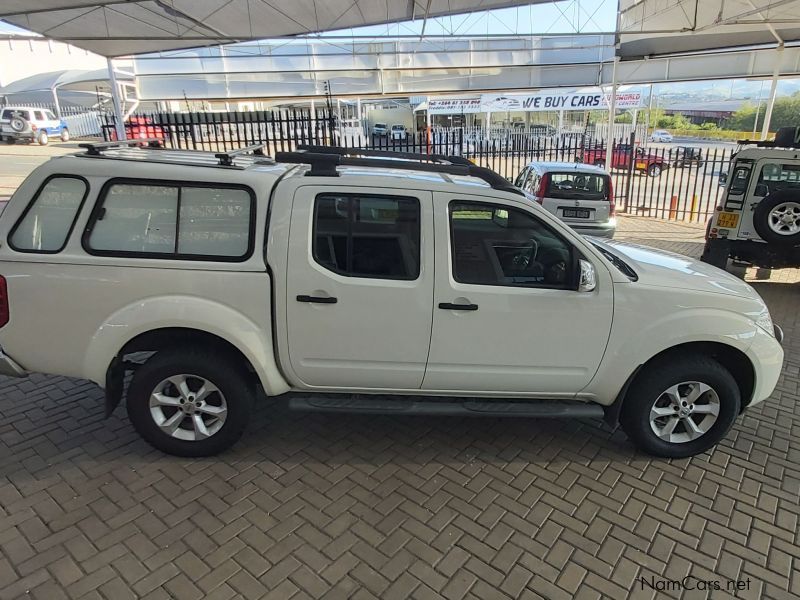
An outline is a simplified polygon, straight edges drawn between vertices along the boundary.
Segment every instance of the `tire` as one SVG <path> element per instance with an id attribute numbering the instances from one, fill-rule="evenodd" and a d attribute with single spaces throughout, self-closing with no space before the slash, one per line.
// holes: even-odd
<path id="1" fill-rule="evenodd" d="M 762 268 L 760 267 L 756 269 L 755 276 L 756 280 L 762 281 L 770 279 L 772 270 L 769 268 Z"/>
<path id="2" fill-rule="evenodd" d="M 61 131 L 60 138 L 62 142 L 67 142 L 70 140 L 70 136 L 69 131 L 66 127 Z"/>
<path id="3" fill-rule="evenodd" d="M 637 377 L 625 397 L 620 417 L 620 425 L 637 448 L 651 455 L 667 458 L 684 458 L 704 452 L 716 444 L 728 433 L 740 411 L 741 401 L 740 392 L 735 380 L 728 370 L 716 360 L 700 354 L 690 354 L 680 357 L 666 358 L 648 365 Z M 681 409 L 688 412 L 690 406 L 703 407 L 704 412 L 689 412 L 687 417 L 673 416 L 682 414 L 671 406 L 672 402 L 665 392 L 676 389 L 679 397 L 690 391 L 703 391 L 698 400 Z M 673 431 L 663 435 L 669 435 L 673 440 L 662 439 L 653 428 L 665 430 L 674 422 Z M 685 424 L 687 419 L 691 419 L 697 429 L 706 431 L 699 435 L 689 433 L 691 427 Z M 656 408 L 670 416 L 655 417 L 651 426 L 651 410 Z M 716 418 L 706 410 L 717 410 Z M 694 382 L 690 386 L 683 382 Z M 686 402 L 691 402 L 691 394 Z"/>
<path id="4" fill-rule="evenodd" d="M 136 370 L 128 391 L 126 401 L 128 415 L 137 432 L 152 446 L 168 454 L 185 457 L 198 457 L 218 454 L 233 445 L 241 436 L 248 421 L 254 398 L 254 388 L 248 380 L 246 370 L 234 360 L 215 352 L 185 348 L 176 348 L 158 352 Z M 154 405 L 151 409 L 151 395 L 160 389 L 160 396 L 174 405 Z M 205 403 L 200 406 L 200 397 L 194 394 L 210 384 L 216 389 L 205 396 Z M 207 437 L 196 439 L 199 429 L 195 426 L 197 414 L 204 424 L 205 433 L 212 433 Z M 167 381 L 169 377 L 186 383 L 188 393 L 181 394 L 176 385 Z M 157 417 L 167 426 L 174 425 L 173 434 L 167 433 L 156 421 Z M 220 425 L 218 416 L 220 407 L 226 409 L 225 418 Z M 213 407 L 215 414 L 209 412 Z M 182 410 L 183 416 L 177 416 Z"/>
<path id="5" fill-rule="evenodd" d="M 9 145 L 12 145 L 16 143 L 16 139 L 14 137 L 10 136 L 4 138 L 5 143 Z"/>
<path id="6" fill-rule="evenodd" d="M 656 164 L 652 164 L 648 167 L 647 172 L 648 176 L 652 177 L 656 177 L 660 176 L 662 172 L 662 168 L 660 165 Z"/>
<path id="7" fill-rule="evenodd" d="M 605 161 L 601 160 L 598 160 L 593 163 L 594 165 L 595 166 L 602 169 L 605 168 Z"/>
<path id="8" fill-rule="evenodd" d="M 12 130 L 18 133 L 23 132 L 26 128 L 26 121 L 20 117 L 15 117 L 10 120 L 9 125 Z"/>
<path id="9" fill-rule="evenodd" d="M 39 145 L 43 146 L 47 145 L 49 141 L 48 134 L 44 131 L 43 131 L 38 134 L 37 138 L 36 138 Z"/>
<path id="10" fill-rule="evenodd" d="M 785 246 L 792 246 L 800 244 L 800 194 L 792 190 L 782 190 L 768 195 L 757 204 L 753 216 L 753 224 L 756 231 L 763 240 L 769 243 Z"/>
<path id="11" fill-rule="evenodd" d="M 721 269 L 725 270 L 727 266 L 729 254 L 729 246 L 727 240 L 713 239 L 708 239 L 705 243 L 704 249 L 700 259 L 701 261 Z M 710 229 L 710 220 L 707 225 L 707 230 Z"/>

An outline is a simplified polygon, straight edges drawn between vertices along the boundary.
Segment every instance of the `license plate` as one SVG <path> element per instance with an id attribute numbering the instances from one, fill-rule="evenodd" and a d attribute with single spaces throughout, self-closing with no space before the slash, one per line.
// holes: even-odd
<path id="1" fill-rule="evenodd" d="M 719 215 L 717 223 L 717 227 L 724 228 L 735 228 L 738 224 L 739 214 L 735 213 L 721 212 Z"/>
<path id="2" fill-rule="evenodd" d="M 575 209 L 563 208 L 563 217 L 568 218 L 577 218 L 588 219 L 590 216 L 590 209 Z"/>
<path id="3" fill-rule="evenodd" d="M 646 169 L 647 165 L 645 162 L 636 162 L 636 166 L 635 164 L 636 169 Z"/>

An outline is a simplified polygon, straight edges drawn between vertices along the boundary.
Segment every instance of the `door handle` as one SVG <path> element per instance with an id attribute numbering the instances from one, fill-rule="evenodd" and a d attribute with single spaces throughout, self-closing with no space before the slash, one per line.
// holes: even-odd
<path id="1" fill-rule="evenodd" d="M 315 303 L 328 304 L 334 304 L 338 302 L 338 299 L 335 297 L 323 297 L 304 295 L 298 295 L 295 299 L 299 302 Z"/>
<path id="2" fill-rule="evenodd" d="M 450 310 L 478 311 L 478 304 L 466 304 L 444 303 L 439 303 L 438 307 L 441 309 Z"/>

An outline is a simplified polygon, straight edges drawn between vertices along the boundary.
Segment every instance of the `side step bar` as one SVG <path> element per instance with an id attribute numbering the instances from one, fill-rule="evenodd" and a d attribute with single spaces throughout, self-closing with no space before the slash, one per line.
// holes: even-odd
<path id="1" fill-rule="evenodd" d="M 604 410 L 602 406 L 595 404 L 570 401 L 520 401 L 512 402 L 497 400 L 485 400 L 467 399 L 452 401 L 404 397 L 400 399 L 389 399 L 383 396 L 373 398 L 361 396 L 353 397 L 312 397 L 291 397 L 288 402 L 289 410 L 318 412 L 407 415 L 439 415 L 462 416 L 563 418 L 603 418 Z"/>

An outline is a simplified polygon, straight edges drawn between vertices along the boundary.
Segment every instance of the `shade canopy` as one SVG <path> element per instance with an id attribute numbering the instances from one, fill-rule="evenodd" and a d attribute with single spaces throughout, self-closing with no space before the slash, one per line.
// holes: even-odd
<path id="1" fill-rule="evenodd" d="M 91 91 L 98 82 L 108 82 L 110 78 L 107 68 L 96 70 L 66 70 L 41 73 L 17 80 L 0 89 L 0 93 L 5 95 L 65 88 L 76 91 Z M 133 81 L 133 75 L 115 68 L 116 79 L 120 82 Z"/>
<path id="2" fill-rule="evenodd" d="M 110 57 L 267 38 L 282 37 L 432 17 L 548 2 L 549 0 L 117 0 L 4 0 L 0 6 L 0 19 L 17 26 Z"/>

